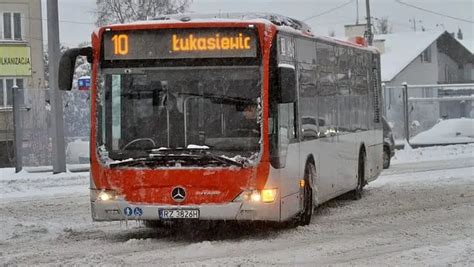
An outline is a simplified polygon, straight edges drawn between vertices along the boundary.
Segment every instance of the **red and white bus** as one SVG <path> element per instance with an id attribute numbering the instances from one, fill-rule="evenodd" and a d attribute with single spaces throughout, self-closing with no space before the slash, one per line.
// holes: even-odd
<path id="1" fill-rule="evenodd" d="M 92 47 L 68 50 L 61 58 L 59 81 L 61 90 L 71 89 L 73 65 L 78 55 L 87 56 L 92 65 L 91 96 L 91 196 L 92 217 L 94 221 L 139 220 L 149 223 L 180 219 L 258 221 L 288 221 L 296 219 L 302 225 L 309 224 L 315 206 L 345 193 L 359 199 L 364 186 L 378 176 L 382 169 L 382 146 L 380 58 L 376 50 L 367 46 L 326 38 L 314 37 L 307 26 L 296 20 L 275 15 L 251 16 L 239 15 L 237 19 L 199 19 L 186 16 L 102 27 L 92 34 Z"/>

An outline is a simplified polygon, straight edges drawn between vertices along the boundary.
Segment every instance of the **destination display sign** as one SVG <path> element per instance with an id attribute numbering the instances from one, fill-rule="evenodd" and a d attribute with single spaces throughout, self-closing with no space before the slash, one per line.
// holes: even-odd
<path id="1" fill-rule="evenodd" d="M 235 58 L 240 57 L 249 58 L 257 56 L 257 36 L 255 30 L 246 28 L 230 29 L 221 28 L 219 29 L 171 29 L 128 31 L 122 31 L 118 32 L 110 31 L 104 33 L 103 40 L 103 47 L 104 51 L 103 56 L 105 60 L 134 60 L 157 59 L 175 59 L 198 58 Z"/>

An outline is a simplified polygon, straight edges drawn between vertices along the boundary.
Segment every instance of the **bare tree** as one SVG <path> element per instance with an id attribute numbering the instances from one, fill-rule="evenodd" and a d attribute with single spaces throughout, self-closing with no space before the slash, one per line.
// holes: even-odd
<path id="1" fill-rule="evenodd" d="M 96 25 L 101 26 L 114 23 L 123 23 L 141 20 L 145 20 L 148 18 L 154 18 L 163 15 L 183 13 L 187 10 L 192 2 L 192 0 L 96 0 L 97 9 L 96 20 Z"/>
<path id="2" fill-rule="evenodd" d="M 388 17 L 382 17 L 377 19 L 376 18 L 375 30 L 377 34 L 387 34 L 392 32 L 392 26 L 389 24 Z"/>
<path id="3" fill-rule="evenodd" d="M 457 39 L 462 40 L 463 38 L 463 33 L 461 29 L 459 28 L 458 27 L 457 38 Z"/>

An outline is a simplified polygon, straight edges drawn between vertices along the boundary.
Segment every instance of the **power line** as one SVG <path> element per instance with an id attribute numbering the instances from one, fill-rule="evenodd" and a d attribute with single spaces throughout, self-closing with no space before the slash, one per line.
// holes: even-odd
<path id="1" fill-rule="evenodd" d="M 19 40 L 15 39 L 0 39 L 0 42 L 5 41 L 7 41 L 9 45 L 10 44 L 18 44 L 14 41 L 18 41 L 20 44 L 26 41 L 26 39 L 40 41 L 44 42 L 43 43 L 43 45 L 47 45 L 47 40 L 45 39 L 41 39 L 34 37 L 26 35 L 22 35 L 22 39 Z M 78 45 L 70 44 L 72 43 L 61 42 L 62 45 L 71 46 L 73 47 Z M 0 37 L 2 37 L 4 32 L 1 29 L 0 32 Z"/>
<path id="2" fill-rule="evenodd" d="M 90 22 L 77 21 L 67 20 L 59 20 L 59 22 L 66 23 L 74 24 L 91 25 L 95 25 L 94 23 Z M 21 18 L 25 19 L 34 20 L 47 21 L 47 18 L 39 18 L 31 17 L 21 16 Z"/>
<path id="3" fill-rule="evenodd" d="M 456 17 L 448 15 L 430 10 L 420 7 L 410 4 L 399 1 L 401 0 L 396 0 L 397 3 L 413 8 L 429 13 L 441 16 L 446 17 L 451 19 L 460 21 L 474 24 L 474 21 Z"/>
<path id="4" fill-rule="evenodd" d="M 79 21 L 67 20 L 59 20 L 59 22 L 66 23 L 75 24 L 92 25 L 96 25 L 92 22 Z M 49 20 L 47 18 L 43 18 L 33 17 L 25 16 L 20 12 L 4 12 L 7 13 L 19 13 L 22 15 L 20 16 L 22 19 L 33 20 L 41 21 L 45 21 Z"/>
<path id="5" fill-rule="evenodd" d="M 350 4 L 356 0 L 351 0 L 347 2 L 335 7 L 330 9 L 314 15 L 309 17 L 305 19 L 302 20 L 305 21 L 316 18 L 317 17 L 325 15 L 343 7 L 344 7 Z"/>

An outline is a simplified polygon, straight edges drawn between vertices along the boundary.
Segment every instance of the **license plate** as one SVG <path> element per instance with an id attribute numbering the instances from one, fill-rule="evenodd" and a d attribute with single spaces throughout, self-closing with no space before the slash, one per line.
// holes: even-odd
<path id="1" fill-rule="evenodd" d="M 159 209 L 159 211 L 158 211 L 160 219 L 198 219 L 199 217 L 199 210 L 197 209 Z"/>

